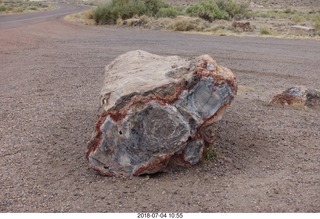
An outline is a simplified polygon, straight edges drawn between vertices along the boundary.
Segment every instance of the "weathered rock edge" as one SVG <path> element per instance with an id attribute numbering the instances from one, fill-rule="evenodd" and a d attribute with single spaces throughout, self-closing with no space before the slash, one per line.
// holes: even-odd
<path id="1" fill-rule="evenodd" d="M 194 58 L 184 58 L 176 56 L 160 56 L 141 51 L 132 51 L 118 57 L 106 67 L 105 80 L 101 93 L 102 111 L 88 145 L 88 151 L 86 155 L 90 166 L 102 175 L 109 176 L 121 175 L 126 176 L 137 176 L 143 174 L 149 174 L 164 170 L 170 164 L 180 165 L 188 167 L 198 163 L 203 157 L 208 138 L 203 131 L 205 127 L 219 120 L 226 109 L 231 103 L 237 92 L 236 78 L 229 69 L 219 65 L 208 55 L 204 55 Z"/>
<path id="2" fill-rule="evenodd" d="M 270 104 L 279 104 L 284 106 L 287 105 L 292 105 L 294 106 L 299 105 L 307 107 L 319 109 L 320 107 L 320 91 L 316 89 L 309 89 L 304 86 L 297 86 L 289 88 L 281 93 L 274 96 L 270 102 Z"/>

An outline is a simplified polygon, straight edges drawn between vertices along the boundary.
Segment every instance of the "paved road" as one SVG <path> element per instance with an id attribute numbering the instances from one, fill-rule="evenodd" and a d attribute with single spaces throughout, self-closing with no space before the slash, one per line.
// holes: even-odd
<path id="1" fill-rule="evenodd" d="M 59 4 L 57 9 L 48 11 L 44 11 L 31 13 L 22 14 L 0 15 L 0 29 L 7 29 L 14 28 L 22 26 L 34 24 L 43 22 L 57 19 L 63 16 L 73 13 L 79 12 L 89 8 L 88 6 L 72 5 L 63 4 Z"/>

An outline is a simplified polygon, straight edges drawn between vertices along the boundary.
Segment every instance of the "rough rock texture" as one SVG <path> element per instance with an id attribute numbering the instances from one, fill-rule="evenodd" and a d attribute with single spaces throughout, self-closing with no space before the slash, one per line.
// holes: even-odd
<path id="1" fill-rule="evenodd" d="M 292 105 L 301 105 L 309 107 L 318 108 L 320 107 L 320 92 L 319 90 L 315 90 L 307 89 L 306 87 L 302 86 L 296 86 L 298 87 L 293 87 L 286 90 L 280 94 L 274 96 L 272 100 L 271 99 L 271 104 Z"/>
<path id="2" fill-rule="evenodd" d="M 229 106 L 237 92 L 236 79 L 232 72 L 228 69 L 219 65 L 208 55 L 188 59 L 175 56 L 164 57 L 141 51 L 132 51 L 118 57 L 106 67 L 105 81 L 101 93 L 103 111 L 97 123 L 88 147 L 87 158 L 91 167 L 103 175 L 111 176 L 115 175 L 134 176 L 153 173 L 164 170 L 169 163 L 190 166 L 196 164 L 202 159 L 205 148 L 206 137 L 203 133 L 204 127 L 220 119 L 225 109 Z"/>

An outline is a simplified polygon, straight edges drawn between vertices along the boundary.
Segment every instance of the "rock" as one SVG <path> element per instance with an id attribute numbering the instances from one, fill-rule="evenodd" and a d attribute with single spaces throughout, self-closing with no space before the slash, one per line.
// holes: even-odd
<path id="1" fill-rule="evenodd" d="M 316 33 L 315 29 L 312 27 L 303 26 L 297 25 L 293 25 L 295 26 L 291 26 L 289 30 L 289 33 L 297 35 L 305 35 L 314 36 Z"/>
<path id="2" fill-rule="evenodd" d="M 118 57 L 106 67 L 105 79 L 101 94 L 102 110 L 100 117 L 97 122 L 88 147 L 87 158 L 91 167 L 103 175 L 110 176 L 118 175 L 129 176 L 137 176 L 143 174 L 149 174 L 164 170 L 169 165 L 191 166 L 197 164 L 202 159 L 205 149 L 206 138 L 204 134 L 205 127 L 220 119 L 225 110 L 231 103 L 237 91 L 236 78 L 230 70 L 217 64 L 209 55 L 204 55 L 194 58 L 183 58 L 176 56 L 160 56 L 141 51 L 132 51 Z"/>
<path id="3" fill-rule="evenodd" d="M 307 89 L 306 87 L 302 86 L 298 86 L 296 87 L 292 87 L 277 95 L 273 97 L 270 103 L 272 104 L 291 105 L 299 105 L 303 106 L 316 108 L 320 107 L 320 92 L 319 90 L 315 90 Z"/>
<path id="4" fill-rule="evenodd" d="M 251 22 L 245 21 L 234 21 L 232 24 L 233 27 L 235 28 L 239 28 L 246 32 L 251 31 L 252 31 L 252 29 L 250 23 Z"/>

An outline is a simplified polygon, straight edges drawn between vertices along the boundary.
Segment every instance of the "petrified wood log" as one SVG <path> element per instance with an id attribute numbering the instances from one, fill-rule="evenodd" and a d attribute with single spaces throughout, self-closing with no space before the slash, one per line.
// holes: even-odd
<path id="1" fill-rule="evenodd" d="M 220 119 L 227 106 L 229 106 L 237 92 L 236 79 L 232 72 L 228 69 L 219 65 L 208 55 L 188 59 L 175 56 L 164 57 L 141 51 L 132 51 L 118 57 L 106 67 L 105 80 L 101 93 L 102 113 L 96 124 L 93 134 L 88 146 L 87 158 L 91 167 L 103 175 L 111 176 L 115 175 L 134 176 L 153 173 L 164 170 L 169 163 L 191 166 L 197 163 L 202 159 L 205 149 L 205 136 L 202 132 L 205 127 Z"/>
<path id="2" fill-rule="evenodd" d="M 281 93 L 274 96 L 270 102 L 271 104 L 292 105 L 300 105 L 313 108 L 320 108 L 320 91 L 318 90 L 307 89 L 305 86 L 295 86 L 297 87 L 292 87 L 286 90 Z"/>

